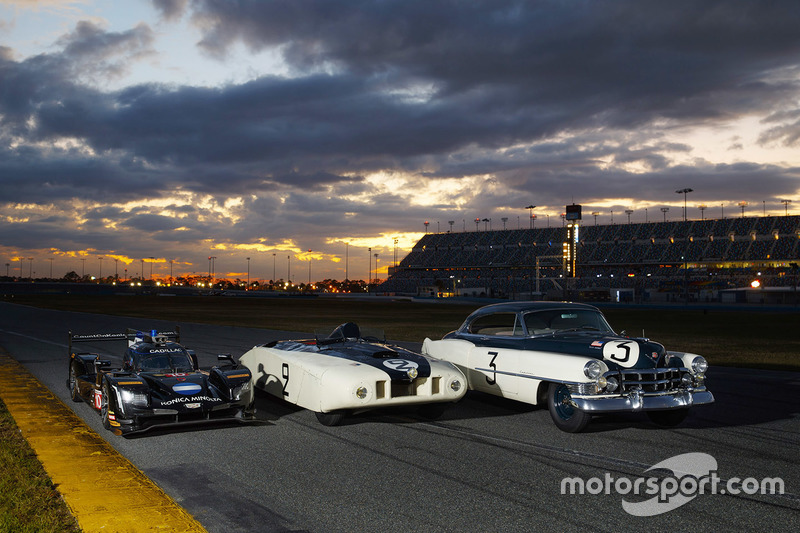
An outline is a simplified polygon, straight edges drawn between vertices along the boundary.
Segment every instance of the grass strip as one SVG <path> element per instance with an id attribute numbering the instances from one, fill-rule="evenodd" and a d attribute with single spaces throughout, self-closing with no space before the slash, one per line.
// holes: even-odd
<path id="1" fill-rule="evenodd" d="M 4 403 L 0 399 L 0 473 L 0 532 L 77 532 L 81 531 L 56 487 L 50 479 L 28 443 L 22 435 L 13 418 L 8 411 Z"/>

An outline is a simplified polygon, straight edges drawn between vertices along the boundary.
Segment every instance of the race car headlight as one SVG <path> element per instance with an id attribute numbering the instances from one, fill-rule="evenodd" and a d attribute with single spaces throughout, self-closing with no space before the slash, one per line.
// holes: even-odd
<path id="1" fill-rule="evenodd" d="M 696 374 L 704 374 L 708 368 L 708 364 L 705 358 L 701 356 L 697 356 L 692 360 L 691 365 L 692 370 Z"/>
<path id="2" fill-rule="evenodd" d="M 124 404 L 130 404 L 134 406 L 141 407 L 146 407 L 148 404 L 148 399 L 146 394 L 142 392 L 122 389 L 120 392 L 120 398 Z"/>
<path id="3" fill-rule="evenodd" d="M 605 387 L 607 392 L 611 393 L 617 390 L 619 384 L 616 378 L 610 376 L 606 378 L 606 387 Z"/>
<path id="4" fill-rule="evenodd" d="M 412 380 L 416 379 L 418 375 L 418 370 L 415 368 L 411 368 L 407 373 L 408 377 Z"/>
<path id="5" fill-rule="evenodd" d="M 232 392 L 231 397 L 238 400 L 242 393 L 246 393 L 250 391 L 252 386 L 249 380 L 233 388 L 231 392 Z"/>
<path id="6" fill-rule="evenodd" d="M 593 360 L 587 362 L 584 366 L 583 370 L 586 377 L 590 379 L 595 380 L 602 374 L 602 366 L 597 360 Z"/>
<path id="7" fill-rule="evenodd" d="M 362 400 L 366 398 L 367 397 L 369 392 L 367 388 L 363 386 L 361 386 L 356 389 L 355 394 L 357 398 Z"/>
<path id="8" fill-rule="evenodd" d="M 681 384 L 686 387 L 692 386 L 693 382 L 692 376 L 688 373 L 684 373 L 681 377 Z"/>
<path id="9" fill-rule="evenodd" d="M 460 381 L 461 380 L 455 379 L 450 383 L 450 388 L 453 392 L 457 392 L 461 390 L 462 385 Z"/>
<path id="10" fill-rule="evenodd" d="M 596 392 L 599 393 L 605 389 L 606 388 L 608 383 L 606 378 L 603 376 L 601 376 L 597 378 L 596 383 Z"/>

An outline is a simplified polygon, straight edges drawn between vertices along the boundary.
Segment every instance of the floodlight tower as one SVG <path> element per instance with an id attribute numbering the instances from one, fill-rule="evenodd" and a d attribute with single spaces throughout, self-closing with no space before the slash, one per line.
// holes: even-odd
<path id="1" fill-rule="evenodd" d="M 693 192 L 693 189 L 689 188 L 682 188 L 684 189 L 677 190 L 676 193 L 679 194 L 683 194 L 684 196 L 684 222 L 688 221 L 687 220 L 687 195 L 689 192 Z"/>
<path id="2" fill-rule="evenodd" d="M 533 227 L 533 214 L 532 210 L 537 207 L 534 205 L 530 205 L 525 208 L 529 210 L 530 215 L 529 218 L 529 226 L 531 230 Z"/>

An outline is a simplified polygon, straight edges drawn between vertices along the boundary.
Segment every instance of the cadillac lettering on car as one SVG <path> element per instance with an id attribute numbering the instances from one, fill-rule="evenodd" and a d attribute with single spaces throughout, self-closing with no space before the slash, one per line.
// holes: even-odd
<path id="1" fill-rule="evenodd" d="M 478 309 L 469 316 L 458 330 L 447 334 L 440 340 L 425 339 L 421 353 L 455 363 L 465 374 L 471 389 L 533 404 L 546 404 L 556 425 L 566 432 L 579 432 L 585 428 L 593 415 L 618 412 L 645 412 L 655 424 L 670 426 L 681 423 L 692 406 L 713 403 L 714 397 L 705 387 L 706 359 L 696 354 L 667 351 L 662 345 L 645 338 L 631 338 L 614 332 L 599 309 L 585 304 L 548 302 L 515 302 L 491 305 Z"/>

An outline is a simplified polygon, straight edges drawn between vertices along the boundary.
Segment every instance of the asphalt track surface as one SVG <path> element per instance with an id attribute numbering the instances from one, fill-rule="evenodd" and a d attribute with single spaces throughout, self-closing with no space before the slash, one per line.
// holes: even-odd
<path id="1" fill-rule="evenodd" d="M 659 429 L 640 414 L 595 418 L 586 433 L 572 435 L 555 429 L 547 410 L 472 392 L 433 423 L 417 416 L 413 410 L 389 410 L 356 415 L 340 427 L 322 427 L 311 413 L 261 395 L 257 400 L 259 423 L 147 434 L 126 440 L 102 429 L 99 416 L 86 405 L 70 403 L 65 383 L 67 372 L 67 331 L 86 333 L 173 327 L 173 323 L 81 313 L 60 312 L 0 303 L 0 345 L 75 411 L 77 415 L 196 518 L 209 532 L 360 531 L 627 531 L 647 529 L 653 531 L 765 531 L 800 530 L 800 373 L 758 371 L 710 367 L 708 384 L 717 403 L 696 409 L 679 428 Z M 622 508 L 623 501 L 643 502 L 651 496 L 624 494 L 625 482 L 655 476 L 664 487 L 684 474 L 648 468 L 676 456 L 694 451 L 714 457 L 723 490 L 733 478 L 780 478 L 785 483 L 783 495 L 687 494 L 686 503 L 656 516 L 633 516 Z M 181 323 L 183 344 L 197 351 L 202 368 L 214 365 L 218 352 L 240 355 L 257 343 L 303 335 L 275 331 Z M 609 494 L 561 494 L 563 478 L 581 478 L 591 488 L 610 477 Z M 116 355 L 115 342 L 85 347 Z M 675 504 L 678 499 L 669 496 L 663 505 Z"/>

